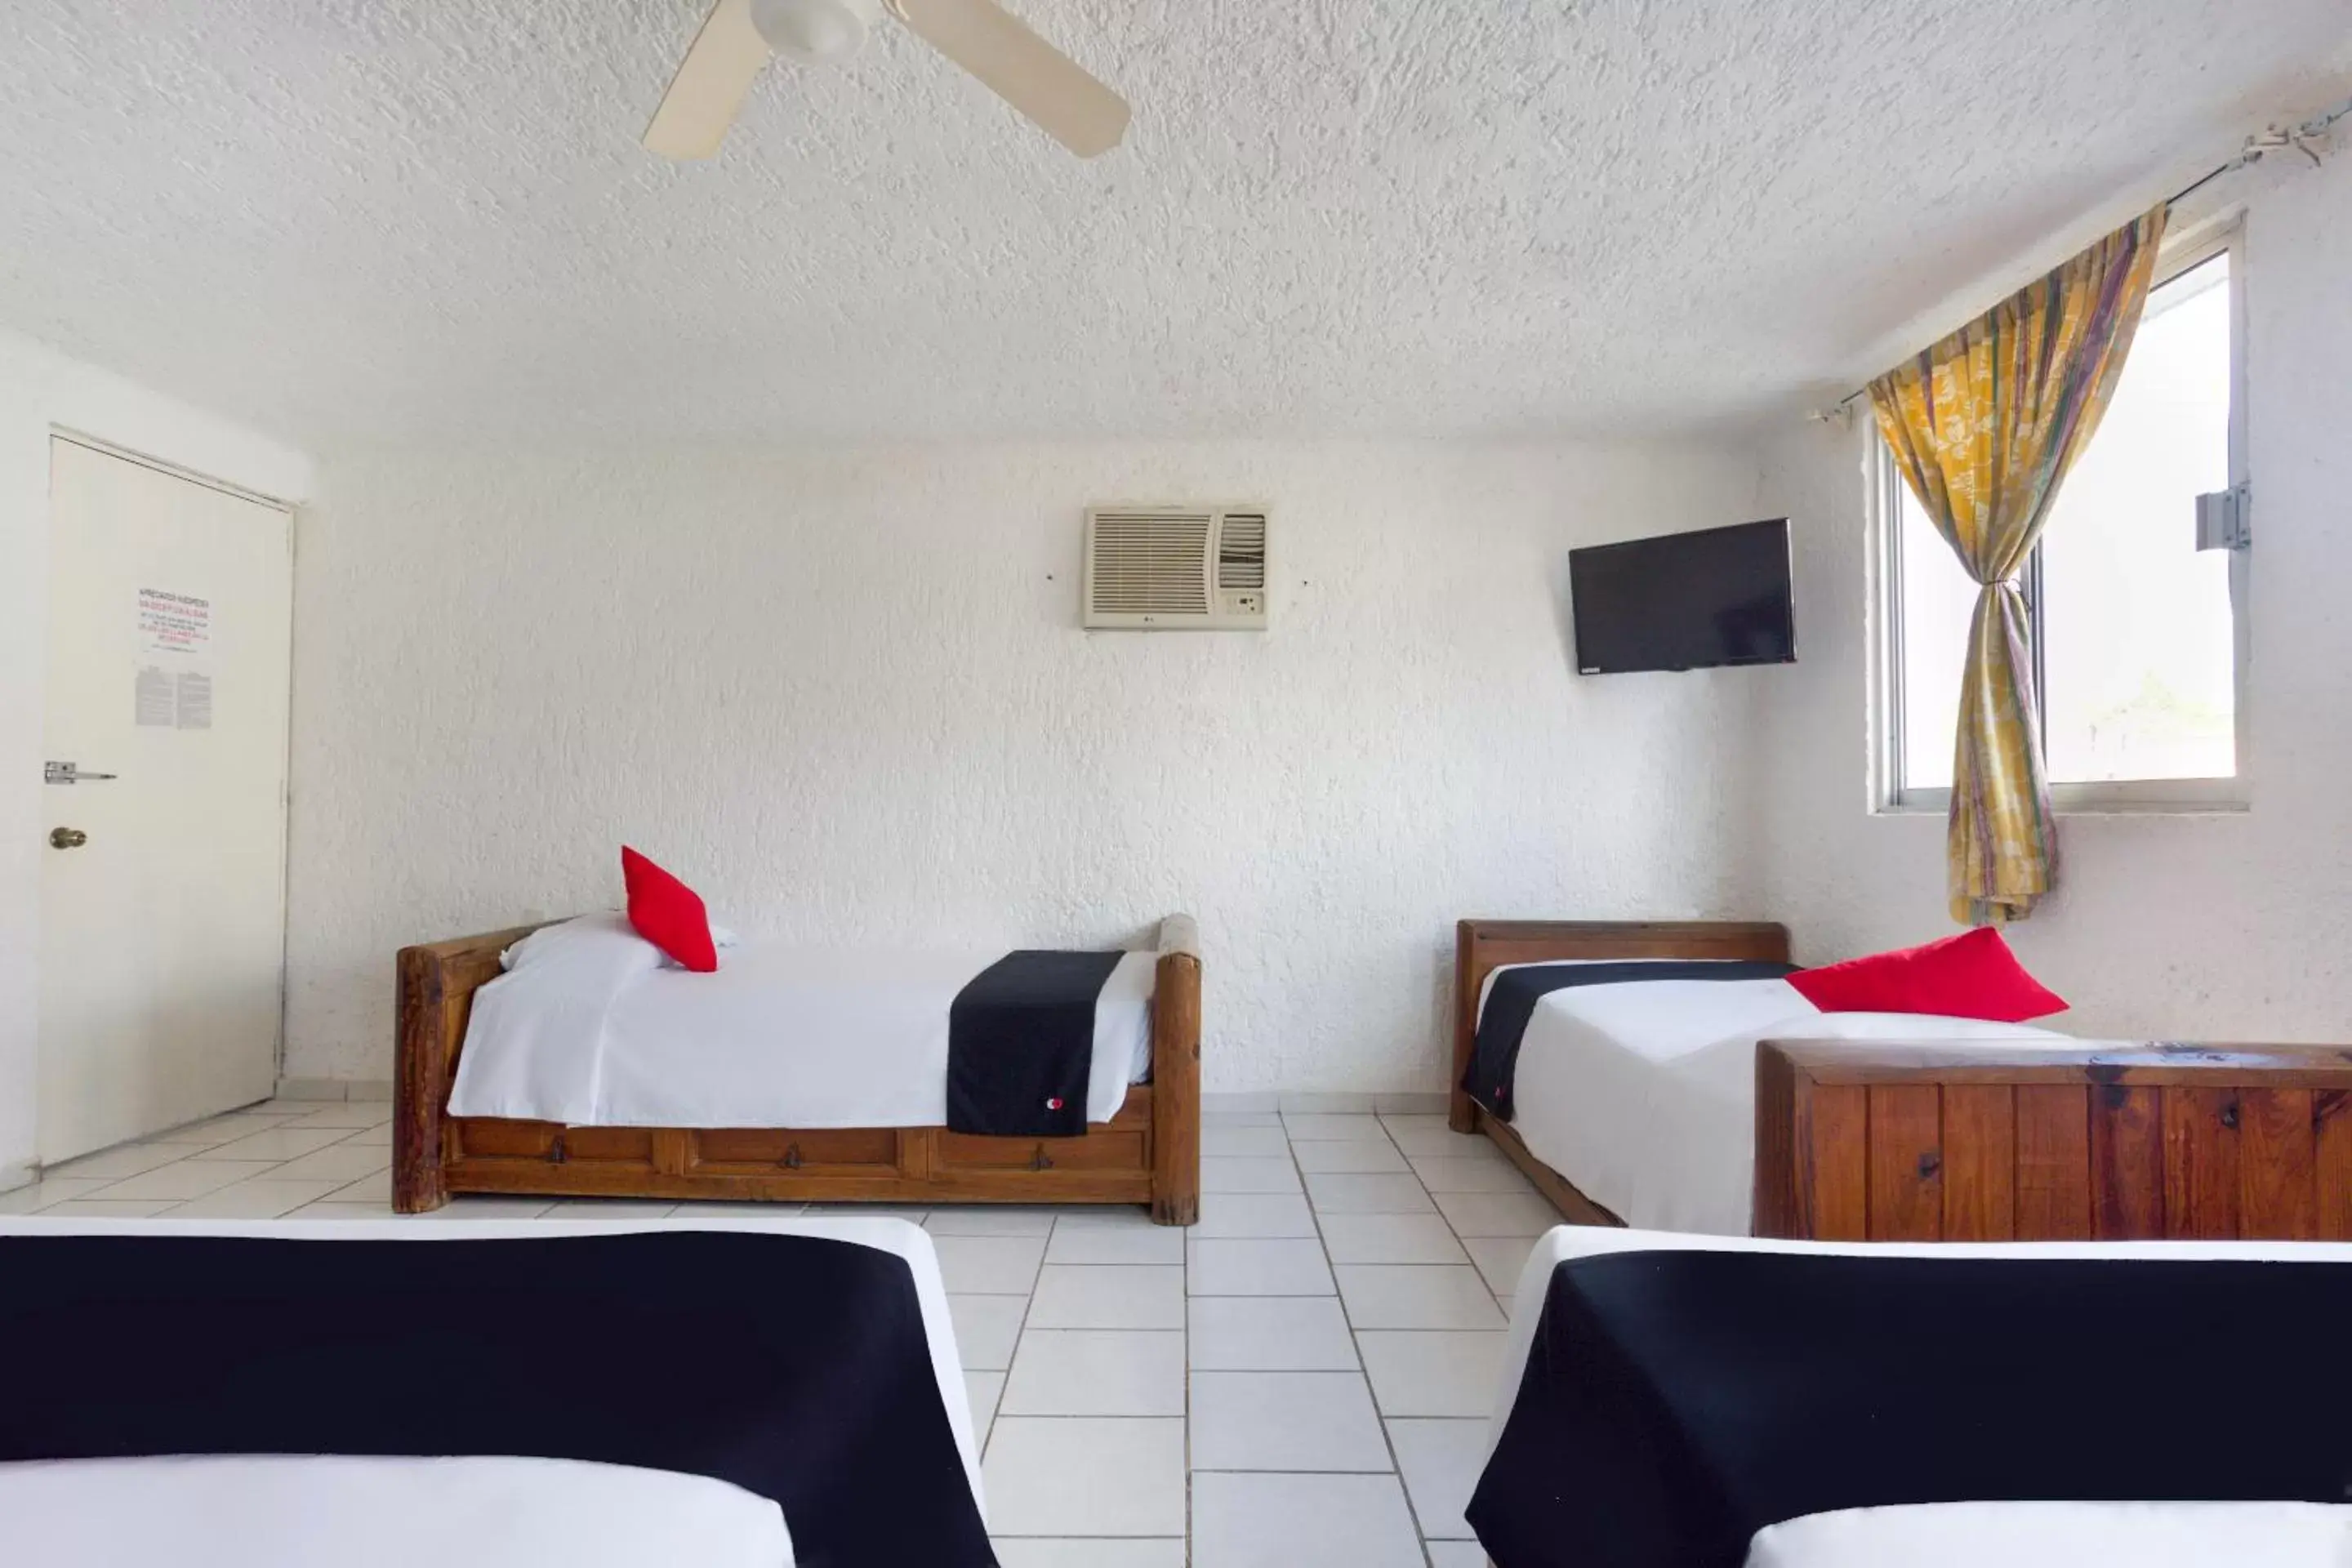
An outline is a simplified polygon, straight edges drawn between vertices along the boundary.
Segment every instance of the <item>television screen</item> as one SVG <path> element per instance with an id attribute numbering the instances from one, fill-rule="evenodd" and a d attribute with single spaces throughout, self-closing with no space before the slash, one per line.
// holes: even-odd
<path id="1" fill-rule="evenodd" d="M 1570 554 L 1570 592 L 1578 669 L 1582 674 L 1689 669 L 1717 666 L 1794 662 L 1788 523 L 1786 518 L 1579 549 Z"/>

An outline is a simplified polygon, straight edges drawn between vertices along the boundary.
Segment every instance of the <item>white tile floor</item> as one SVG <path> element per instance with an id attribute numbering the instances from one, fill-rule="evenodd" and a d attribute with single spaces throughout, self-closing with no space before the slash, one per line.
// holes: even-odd
<path id="1" fill-rule="evenodd" d="M 1265 1113 L 1205 1119 L 1202 1223 L 1186 1233 L 1151 1226 L 1140 1208 L 961 1208 L 889 1211 L 927 1225 L 940 1256 L 980 1437 L 992 1522 L 1006 1568 L 1476 1568 L 1485 1562 L 1463 1520 L 1496 1375 L 1510 1294 L 1533 1240 L 1559 1218 L 1486 1141 L 1451 1134 L 1439 1116 Z M 0 1213 L 243 1217 L 382 1215 L 389 1200 L 388 1103 L 275 1101 L 52 1169 L 37 1185 L 0 1195 Z M 430 1219 L 741 1215 L 745 1205 L 462 1197 Z"/>

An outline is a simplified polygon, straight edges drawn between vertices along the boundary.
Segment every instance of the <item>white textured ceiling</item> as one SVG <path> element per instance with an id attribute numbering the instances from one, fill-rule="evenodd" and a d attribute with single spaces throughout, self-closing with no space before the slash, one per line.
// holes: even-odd
<path id="1" fill-rule="evenodd" d="M 1131 97 L 1137 116 L 1126 146 L 1092 164 L 1071 159 L 893 24 L 848 68 L 771 70 L 714 164 L 671 168 L 635 145 L 704 0 L 0 0 L 0 323 L 312 446 L 411 439 L 1616 432 L 1725 425 L 1876 367 L 1856 360 L 1906 319 L 2120 192 L 2144 188 L 2284 109 L 2323 102 L 2352 74 L 2352 14 L 2342 0 L 1021 0 L 1015 9 Z"/>

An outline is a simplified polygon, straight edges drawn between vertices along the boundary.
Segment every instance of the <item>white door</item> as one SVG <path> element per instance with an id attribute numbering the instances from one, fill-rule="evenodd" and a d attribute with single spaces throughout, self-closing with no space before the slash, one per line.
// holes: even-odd
<path id="1" fill-rule="evenodd" d="M 290 668 L 290 519 L 288 511 L 60 437 L 52 440 L 51 538 L 46 689 L 46 810 L 40 964 L 38 1156 L 46 1164 L 268 1097 L 274 1087 L 281 1017 L 284 911 L 285 773 Z"/>

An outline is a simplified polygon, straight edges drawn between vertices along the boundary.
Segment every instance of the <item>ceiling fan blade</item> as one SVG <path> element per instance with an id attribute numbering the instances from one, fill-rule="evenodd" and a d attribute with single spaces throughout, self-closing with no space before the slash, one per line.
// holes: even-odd
<path id="1" fill-rule="evenodd" d="M 888 0 L 890 9 L 913 31 L 1080 157 L 1094 157 L 1117 146 L 1131 117 L 1125 100 L 992 0 Z"/>
<path id="2" fill-rule="evenodd" d="M 717 153 L 751 85 L 771 58 L 771 48 L 752 23 L 751 0 L 717 0 L 690 46 L 642 139 L 646 148 L 675 160 L 705 159 Z"/>

